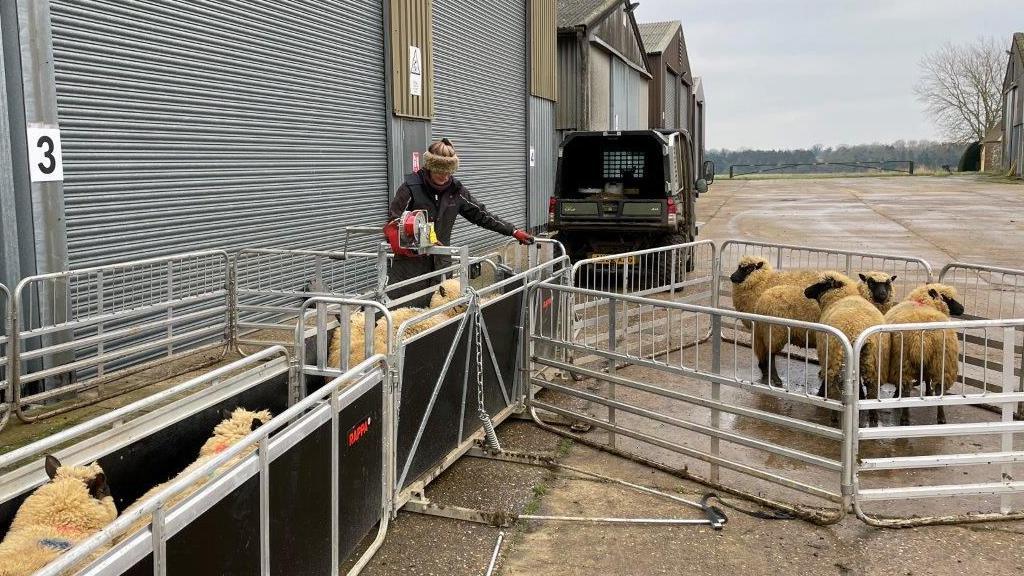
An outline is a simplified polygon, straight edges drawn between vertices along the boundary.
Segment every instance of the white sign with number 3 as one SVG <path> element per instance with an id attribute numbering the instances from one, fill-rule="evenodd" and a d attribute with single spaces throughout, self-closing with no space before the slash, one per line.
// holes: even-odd
<path id="1" fill-rule="evenodd" d="M 59 128 L 43 127 L 29 127 L 27 131 L 31 182 L 63 181 L 63 166 L 62 162 L 60 132 Z"/>

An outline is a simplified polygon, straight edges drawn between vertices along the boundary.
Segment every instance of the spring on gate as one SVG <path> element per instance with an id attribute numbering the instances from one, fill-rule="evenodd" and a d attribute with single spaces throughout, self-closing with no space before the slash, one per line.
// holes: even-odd
<path id="1" fill-rule="evenodd" d="M 478 417 L 482 421 L 485 432 L 485 440 L 489 449 L 498 452 L 502 450 L 494 425 L 487 411 L 484 397 L 483 374 L 482 341 L 483 320 L 478 298 L 475 293 L 471 305 L 474 311 L 473 321 L 475 326 L 474 333 L 474 341 L 476 352 L 476 376 L 478 403 Z"/>

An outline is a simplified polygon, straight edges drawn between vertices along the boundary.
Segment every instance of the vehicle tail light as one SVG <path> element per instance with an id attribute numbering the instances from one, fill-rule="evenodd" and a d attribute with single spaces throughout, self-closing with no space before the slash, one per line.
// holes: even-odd
<path id="1" fill-rule="evenodd" d="M 548 207 L 548 224 L 554 224 L 555 220 L 555 214 L 557 203 L 557 199 L 554 197 L 550 197 Z"/>
<path id="2" fill-rule="evenodd" d="M 668 225 L 675 225 L 677 221 L 677 213 L 676 204 L 673 198 L 667 198 Z"/>

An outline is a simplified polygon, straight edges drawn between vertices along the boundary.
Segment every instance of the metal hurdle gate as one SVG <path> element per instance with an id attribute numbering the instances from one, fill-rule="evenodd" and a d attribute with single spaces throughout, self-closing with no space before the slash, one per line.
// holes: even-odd
<path id="1" fill-rule="evenodd" d="M 29 422 L 67 412 L 147 385 L 148 381 L 124 384 L 112 390 L 103 389 L 109 382 L 207 350 L 216 351 L 205 363 L 211 364 L 225 357 L 230 339 L 232 299 L 229 284 L 228 254 L 222 251 L 205 251 L 28 277 L 20 282 L 12 294 L 8 356 L 16 359 L 7 368 L 12 407 L 19 419 Z M 69 399 L 47 409 L 31 407 L 33 403 Z M 96 390 L 91 397 L 82 397 L 83 391 Z"/>
<path id="2" fill-rule="evenodd" d="M 956 262 L 945 265 L 939 276 L 939 282 L 953 286 L 959 293 L 965 308 L 964 320 L 995 320 L 1009 318 L 1024 318 L 1024 270 L 1020 270 L 967 263 Z M 972 373 L 964 377 L 967 384 L 981 388 L 992 387 L 982 377 L 987 370 L 1003 371 L 1001 360 L 987 360 L 993 354 L 999 359 L 1006 344 L 1001 339 L 1009 333 L 997 333 L 988 338 L 979 338 L 973 334 L 967 334 L 961 354 L 965 370 Z M 1024 330 L 1020 329 L 1012 333 L 1014 355 L 1019 364 L 1024 344 Z M 1024 420 L 1024 404 L 1019 404 L 1016 410 L 1016 417 Z M 1018 371 L 1018 388 L 1024 388 L 1024 372 Z"/>

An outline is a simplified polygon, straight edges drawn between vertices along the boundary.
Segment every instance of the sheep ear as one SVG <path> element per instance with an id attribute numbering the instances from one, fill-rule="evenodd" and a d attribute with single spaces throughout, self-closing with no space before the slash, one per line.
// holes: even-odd
<path id="1" fill-rule="evenodd" d="M 864 274 L 860 273 L 858 275 L 861 281 L 867 283 L 868 281 L 867 277 Z"/>
<path id="2" fill-rule="evenodd" d="M 939 297 L 939 293 L 934 289 L 929 289 L 928 293 L 931 298 L 935 299 Z"/>
<path id="3" fill-rule="evenodd" d="M 251 431 L 253 431 L 260 427 L 263 423 L 260 419 L 256 418 L 253 418 L 251 424 Z"/>
<path id="4" fill-rule="evenodd" d="M 439 285 L 438 290 L 439 293 L 442 298 L 447 298 L 448 296 L 445 289 L 443 285 Z"/>
<path id="5" fill-rule="evenodd" d="M 232 411 L 226 408 L 221 410 L 221 414 L 222 419 L 230 419 L 232 416 Z"/>
<path id="6" fill-rule="evenodd" d="M 892 275 L 890 279 L 890 282 L 895 282 L 897 280 L 897 276 L 896 275 Z"/>
<path id="7" fill-rule="evenodd" d="M 45 470 L 48 476 L 51 480 L 55 478 L 57 471 L 61 466 L 60 462 L 57 458 L 52 455 L 45 455 L 44 466 Z"/>
<path id="8" fill-rule="evenodd" d="M 765 263 L 766 262 L 760 261 L 756 264 L 755 268 L 758 269 L 762 269 Z"/>

